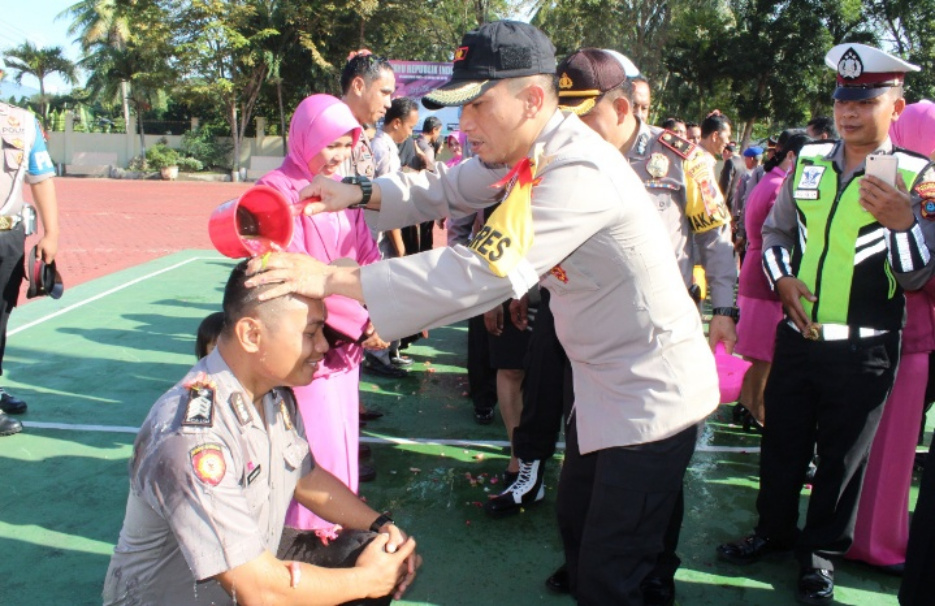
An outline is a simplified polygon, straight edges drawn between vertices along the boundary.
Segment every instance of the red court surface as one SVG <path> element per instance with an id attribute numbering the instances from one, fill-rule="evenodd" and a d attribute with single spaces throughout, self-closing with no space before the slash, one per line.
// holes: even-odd
<path id="1" fill-rule="evenodd" d="M 250 183 L 222 183 L 64 178 L 55 178 L 61 230 L 57 265 L 67 288 L 106 275 L 185 249 L 212 249 L 207 228 L 209 215 L 217 205 L 240 194 L 250 187 Z M 28 243 L 31 247 L 39 239 L 33 235 Z M 26 186 L 26 197 L 31 200 L 31 194 Z M 22 296 L 19 303 L 24 304 L 27 300 Z"/>

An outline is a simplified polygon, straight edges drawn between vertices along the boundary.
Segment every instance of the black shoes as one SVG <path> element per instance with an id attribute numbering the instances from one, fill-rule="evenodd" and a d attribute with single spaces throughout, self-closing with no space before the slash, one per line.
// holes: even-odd
<path id="1" fill-rule="evenodd" d="M 675 588 L 674 579 L 652 576 L 644 579 L 641 584 L 641 588 L 643 596 L 643 602 L 645 606 L 673 606 L 675 602 Z"/>
<path id="2" fill-rule="evenodd" d="M 358 480 L 362 483 L 367 482 L 371 482 L 375 480 L 377 475 L 375 468 L 369 465 L 363 464 L 359 464 L 359 476 Z"/>
<path id="3" fill-rule="evenodd" d="M 765 556 L 790 551 L 787 547 L 778 546 L 769 539 L 752 534 L 736 542 L 720 544 L 716 549 L 719 559 L 735 564 L 742 565 L 755 563 Z"/>
<path id="4" fill-rule="evenodd" d="M 391 364 L 385 364 L 378 359 L 371 357 L 366 357 L 363 363 L 363 369 L 370 373 L 390 378 L 403 378 L 408 376 L 408 371 L 396 367 Z"/>
<path id="5" fill-rule="evenodd" d="M 487 514 L 493 517 L 501 517 L 517 512 L 523 507 L 529 506 L 544 499 L 543 468 L 543 460 L 526 460 L 520 459 L 519 477 L 499 495 L 489 500 L 483 505 Z"/>
<path id="6" fill-rule="evenodd" d="M 493 408 L 486 409 L 476 408 L 474 410 L 474 418 L 476 423 L 480 425 L 488 425 L 492 423 L 494 419 L 494 412 Z"/>
<path id="7" fill-rule="evenodd" d="M 23 428 L 21 422 L 8 416 L 7 414 L 0 412 L 0 436 L 6 436 L 15 434 L 21 432 Z"/>
<path id="8" fill-rule="evenodd" d="M 365 422 L 375 420 L 384 416 L 384 413 L 372 410 L 365 409 L 365 410 L 359 413 L 359 421 Z"/>
<path id="9" fill-rule="evenodd" d="M 27 410 L 27 404 L 19 398 L 10 394 L 1 388 L 0 389 L 0 411 L 7 414 L 24 414 Z"/>
<path id="10" fill-rule="evenodd" d="M 815 606 L 823 606 L 832 603 L 834 595 L 834 579 L 833 570 L 814 568 L 803 568 L 800 572 L 796 593 L 796 598 L 799 603 Z"/>
<path id="11" fill-rule="evenodd" d="M 405 366 L 409 366 L 413 364 L 413 360 L 409 357 L 401 354 L 395 355 L 390 355 L 390 363 L 395 366 L 400 367 Z"/>
<path id="12" fill-rule="evenodd" d="M 564 564 L 545 580 L 545 587 L 550 591 L 557 594 L 566 594 L 570 593 L 570 582 L 568 572 L 566 567 Z"/>

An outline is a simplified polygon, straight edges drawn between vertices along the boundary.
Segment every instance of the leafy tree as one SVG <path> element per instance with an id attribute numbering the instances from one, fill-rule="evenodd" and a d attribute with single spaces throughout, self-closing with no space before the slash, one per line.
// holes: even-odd
<path id="1" fill-rule="evenodd" d="M 7 67 L 17 72 L 14 78 L 17 84 L 21 84 L 23 75 L 32 75 L 38 79 L 40 88 L 39 103 L 39 112 L 45 126 L 47 126 L 47 96 L 45 90 L 45 79 L 49 76 L 57 73 L 69 84 L 74 83 L 76 79 L 76 65 L 65 57 L 62 47 L 53 47 L 39 48 L 27 40 L 19 46 L 5 51 L 4 56 Z"/>

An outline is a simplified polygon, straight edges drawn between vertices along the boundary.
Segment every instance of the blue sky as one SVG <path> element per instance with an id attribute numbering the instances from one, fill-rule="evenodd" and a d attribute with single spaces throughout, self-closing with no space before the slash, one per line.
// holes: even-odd
<path id="1" fill-rule="evenodd" d="M 56 16 L 75 2 L 75 0 L 4 0 L 3 17 L 0 21 L 0 52 L 22 44 L 25 41 L 30 41 L 40 47 L 60 46 L 64 48 L 66 56 L 73 61 L 80 59 L 80 48 L 72 42 L 66 31 L 71 23 L 66 19 L 56 20 Z M 51 92 L 64 92 L 71 88 L 55 75 L 46 80 L 46 87 Z M 24 75 L 22 85 L 38 89 L 38 80 Z M 13 78 L 13 73 L 7 70 L 6 81 L 11 82 Z"/>

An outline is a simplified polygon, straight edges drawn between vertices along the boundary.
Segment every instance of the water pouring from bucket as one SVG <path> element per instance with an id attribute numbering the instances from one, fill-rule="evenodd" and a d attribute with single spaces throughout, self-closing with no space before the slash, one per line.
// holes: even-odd
<path id="1" fill-rule="evenodd" d="M 273 188 L 263 185 L 257 185 L 243 193 L 239 198 L 225 202 L 214 210 L 209 220 L 209 234 L 214 247 L 224 255 L 233 258 L 251 257 L 286 248 L 291 241 L 294 229 L 293 216 L 302 209 L 295 210 L 282 194 Z"/>

